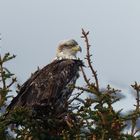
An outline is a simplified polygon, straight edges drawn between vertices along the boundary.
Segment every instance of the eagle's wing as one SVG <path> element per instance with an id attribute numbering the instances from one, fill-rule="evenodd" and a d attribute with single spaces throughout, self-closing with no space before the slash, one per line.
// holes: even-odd
<path id="1" fill-rule="evenodd" d="M 44 105 L 42 104 L 54 101 L 52 102 L 57 102 L 61 96 L 61 94 L 67 94 L 71 94 L 72 90 L 68 90 L 69 87 L 68 86 L 69 83 L 75 83 L 78 71 L 80 66 L 83 66 L 83 64 L 81 60 L 75 60 L 66 59 L 62 60 L 56 60 L 51 63 L 43 68 L 43 69 L 36 71 L 23 85 L 20 90 L 19 94 L 13 99 L 11 103 L 8 107 L 8 110 L 10 110 L 18 106 L 28 107 L 32 107 L 36 105 Z M 66 97 L 70 97 L 67 95 L 66 95 Z"/>

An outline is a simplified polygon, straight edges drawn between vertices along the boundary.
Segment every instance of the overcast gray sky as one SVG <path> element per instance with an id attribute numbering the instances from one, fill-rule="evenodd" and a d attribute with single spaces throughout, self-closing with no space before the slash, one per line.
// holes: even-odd
<path id="1" fill-rule="evenodd" d="M 140 67 L 139 62 L 140 58 L 139 54 L 140 50 L 140 0 L 68 0 L 0 0 L 0 32 L 2 35 L 2 40 L 0 43 L 1 48 L 0 48 L 3 53 L 8 51 L 17 55 L 17 57 L 10 65 L 11 70 L 18 76 L 20 82 L 22 83 L 29 77 L 30 73 L 36 70 L 37 66 L 43 66 L 49 63 L 55 56 L 55 52 L 57 45 L 59 41 L 64 39 L 73 38 L 78 41 L 80 45 L 84 48 L 84 41 L 80 38 L 81 34 L 81 28 L 84 28 L 86 30 L 90 30 L 90 43 L 92 46 L 92 52 L 94 52 L 94 60 L 95 66 L 98 71 L 99 78 L 102 86 L 103 87 L 108 84 L 111 84 L 116 87 L 121 88 L 125 91 L 129 89 L 129 85 L 136 81 L 140 82 Z M 83 55 L 78 56 L 83 58 Z"/>

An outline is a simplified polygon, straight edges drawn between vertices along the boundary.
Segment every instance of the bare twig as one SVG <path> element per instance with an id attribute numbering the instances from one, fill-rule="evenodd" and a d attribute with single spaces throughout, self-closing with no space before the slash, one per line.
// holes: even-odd
<path id="1" fill-rule="evenodd" d="M 70 104 L 80 96 L 84 91 L 82 89 L 79 94 L 78 92 L 77 95 L 69 101 L 69 105 Z"/>
<path id="2" fill-rule="evenodd" d="M 90 79 L 88 79 L 83 69 L 83 67 L 81 67 L 81 69 L 84 79 L 88 86 L 90 86 L 90 81 L 89 83 Z"/>
<path id="3" fill-rule="evenodd" d="M 73 87 L 79 90 L 84 91 L 86 92 L 96 94 L 94 95 L 98 96 L 98 92 L 94 91 L 97 89 L 94 90 L 94 88 L 89 89 L 91 88 L 86 88 L 77 86 Z"/>
<path id="4" fill-rule="evenodd" d="M 92 55 L 90 53 L 90 47 L 88 39 L 89 30 L 88 32 L 83 31 L 85 30 L 83 28 L 82 31 L 82 35 L 84 35 L 80 37 L 85 39 L 85 40 L 87 51 L 86 60 L 87 58 L 88 65 L 91 70 L 92 73 L 95 79 L 96 88 L 99 92 L 99 85 L 98 80 L 97 73 L 94 69 L 92 65 L 91 57 Z"/>
<path id="5" fill-rule="evenodd" d="M 73 87 L 79 90 L 85 91 L 90 93 L 94 92 L 92 90 L 85 88 L 77 86 Z"/>
<path id="6" fill-rule="evenodd" d="M 12 80 L 10 84 L 6 86 L 8 87 L 6 88 L 9 88 L 17 81 L 16 78 L 12 78 Z"/>

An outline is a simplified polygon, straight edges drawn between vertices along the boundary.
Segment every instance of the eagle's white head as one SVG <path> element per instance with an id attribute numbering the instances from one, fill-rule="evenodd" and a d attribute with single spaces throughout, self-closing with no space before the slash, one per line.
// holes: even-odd
<path id="1" fill-rule="evenodd" d="M 74 39 L 69 39 L 71 40 L 65 40 L 59 43 L 56 55 L 57 58 L 55 58 L 60 60 L 63 59 L 76 59 L 77 52 L 81 51 L 79 52 L 83 51 L 82 50 L 80 46 L 78 44 Z"/>

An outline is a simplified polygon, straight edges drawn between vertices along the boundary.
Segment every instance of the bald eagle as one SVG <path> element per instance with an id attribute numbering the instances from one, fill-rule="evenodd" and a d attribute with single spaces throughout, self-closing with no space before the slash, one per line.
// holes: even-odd
<path id="1" fill-rule="evenodd" d="M 83 65 L 82 61 L 77 59 L 76 54 L 80 51 L 81 53 L 81 48 L 75 40 L 71 39 L 70 40 L 62 41 L 58 46 L 57 50 L 56 57 L 53 62 L 49 64 L 43 68 L 39 70 L 38 70 L 33 74 L 31 76 L 21 87 L 19 93 L 12 101 L 8 107 L 8 110 L 13 110 L 17 107 L 20 107 L 29 108 L 33 110 L 38 110 L 38 107 L 41 111 L 43 107 L 48 110 L 45 112 L 49 113 L 50 110 L 56 115 L 58 112 L 61 113 L 66 109 L 66 104 L 73 91 L 73 89 L 71 85 L 75 84 L 76 81 L 79 76 L 79 68 Z"/>

